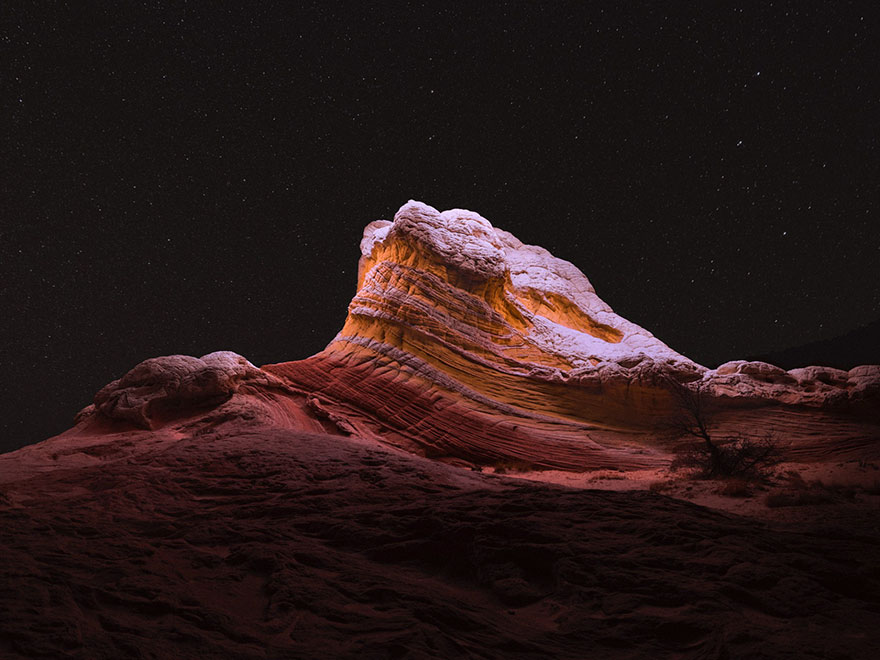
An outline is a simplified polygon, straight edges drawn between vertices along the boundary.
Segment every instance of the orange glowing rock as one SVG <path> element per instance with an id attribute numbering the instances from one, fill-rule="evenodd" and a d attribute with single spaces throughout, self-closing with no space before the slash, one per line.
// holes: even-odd
<path id="1" fill-rule="evenodd" d="M 760 428 L 772 420 L 775 429 L 789 434 L 816 435 L 810 419 L 822 419 L 823 433 L 844 437 L 880 431 L 880 367 L 864 366 L 845 372 L 815 367 L 786 371 L 765 363 L 737 361 L 711 371 L 676 352 L 646 330 L 617 315 L 597 294 L 582 271 L 539 247 L 524 244 L 475 213 L 458 209 L 442 212 L 411 200 L 390 220 L 368 223 L 361 245 L 357 292 L 350 304 L 345 325 L 324 351 L 304 360 L 256 368 L 240 356 L 223 352 L 198 359 L 179 356 L 149 360 L 101 390 L 83 423 L 109 420 L 153 428 L 184 416 L 187 410 L 211 408 L 213 424 L 233 419 L 254 424 L 269 424 L 366 437 L 430 456 L 479 464 L 515 459 L 538 467 L 577 470 L 607 467 L 628 468 L 655 466 L 669 461 L 668 447 L 658 440 L 658 430 L 677 407 L 668 383 L 698 384 L 712 397 L 719 423 Z M 809 407 L 822 413 L 805 417 L 803 410 Z"/>

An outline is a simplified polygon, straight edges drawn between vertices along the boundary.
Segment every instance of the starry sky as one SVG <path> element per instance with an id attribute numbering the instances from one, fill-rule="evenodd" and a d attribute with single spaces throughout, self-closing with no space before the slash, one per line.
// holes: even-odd
<path id="1" fill-rule="evenodd" d="M 322 349 L 341 327 L 354 288 L 361 230 L 371 220 L 390 217 L 408 199 L 478 211 L 496 225 L 577 264 L 616 312 L 648 329 L 675 349 L 708 366 L 840 336 L 880 318 L 880 227 L 878 138 L 880 37 L 876 2 L 652 3 L 518 2 L 369 5 L 361 2 L 143 3 L 10 3 L 0 7 L 0 149 L 0 367 L 5 375 L 0 450 L 38 441 L 64 429 L 99 388 L 150 356 L 235 350 L 257 364 L 303 358 Z"/>

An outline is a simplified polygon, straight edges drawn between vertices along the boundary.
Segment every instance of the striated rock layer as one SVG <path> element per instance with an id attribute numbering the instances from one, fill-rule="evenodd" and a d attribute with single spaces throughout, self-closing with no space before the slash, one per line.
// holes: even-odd
<path id="1" fill-rule="evenodd" d="M 215 353 L 199 359 L 179 356 L 149 360 L 102 390 L 82 416 L 82 424 L 129 424 L 153 429 L 207 409 L 212 423 L 230 419 L 375 439 L 429 456 L 478 464 L 517 460 L 538 467 L 577 470 L 608 467 L 631 468 L 654 466 L 668 462 L 669 441 L 658 430 L 682 411 L 672 389 L 682 385 L 703 391 L 718 427 L 742 433 L 772 431 L 790 441 L 803 458 L 830 452 L 877 452 L 880 424 L 880 366 L 861 366 L 846 372 L 817 366 L 786 371 L 765 363 L 737 361 L 711 371 L 674 351 L 646 330 L 615 314 L 597 295 L 585 275 L 540 247 L 526 245 L 473 212 L 457 209 L 442 212 L 411 200 L 389 221 L 372 221 L 363 232 L 357 287 L 344 327 L 323 352 L 304 360 L 257 368 L 236 354 Z"/>
<path id="2" fill-rule="evenodd" d="M 376 221 L 365 227 L 356 293 L 343 329 L 323 352 L 305 361 L 265 366 L 265 370 L 328 401 L 328 407 L 343 406 L 360 412 L 352 422 L 359 433 L 374 435 L 407 447 L 418 446 L 432 455 L 450 455 L 481 463 L 513 458 L 541 466 L 568 469 L 647 466 L 665 460 L 665 450 L 657 441 L 657 428 L 679 411 L 668 382 L 699 384 L 723 408 L 835 409 L 838 433 L 867 440 L 878 434 L 876 410 L 880 367 L 860 367 L 848 373 L 814 367 L 786 372 L 767 364 L 736 362 L 710 371 L 669 348 L 646 330 L 618 316 L 599 298 L 583 272 L 539 247 L 526 245 L 473 212 L 458 209 L 442 212 L 412 200 L 399 210 L 393 222 Z M 812 433 L 803 416 L 774 410 L 774 418 L 785 434 Z"/>
<path id="3" fill-rule="evenodd" d="M 579 469 L 666 466 L 675 440 L 662 432 L 677 415 L 684 386 L 702 395 L 717 433 L 770 433 L 789 442 L 793 461 L 861 460 L 865 474 L 880 457 L 879 366 L 843 371 L 814 367 L 785 371 L 764 363 L 738 361 L 708 371 L 611 311 L 576 267 L 493 227 L 476 213 L 436 210 L 410 201 L 391 222 L 374 222 L 365 229 L 358 285 L 344 328 L 324 351 L 307 359 L 259 368 L 232 352 L 150 358 L 99 391 L 69 432 L 0 457 L 0 655 L 4 658 L 437 658 L 741 658 L 828 657 L 875 659 L 880 621 L 877 497 L 868 495 L 787 526 L 720 513 L 648 491 L 612 493 L 516 480 L 441 464 L 483 465 Z M 593 485 L 595 476 L 560 475 Z"/>

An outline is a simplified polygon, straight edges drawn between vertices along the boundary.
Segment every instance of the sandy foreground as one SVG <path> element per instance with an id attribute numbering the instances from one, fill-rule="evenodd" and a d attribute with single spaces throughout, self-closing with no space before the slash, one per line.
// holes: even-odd
<path id="1" fill-rule="evenodd" d="M 696 478 L 686 470 L 671 471 L 665 468 L 626 471 L 601 470 L 585 473 L 574 473 L 559 471 L 501 471 L 508 476 L 580 489 L 593 489 L 626 492 L 648 490 L 717 510 L 770 522 L 796 524 L 837 518 L 841 515 L 863 515 L 869 518 L 880 510 L 880 467 L 877 463 L 854 461 L 822 463 L 785 462 L 775 467 L 765 481 L 721 480 L 705 480 Z M 492 467 L 487 472 L 496 473 Z"/>
<path id="2" fill-rule="evenodd" d="M 718 484 L 680 480 L 656 470 L 633 473 L 522 473 L 515 478 L 449 466 L 362 440 L 296 431 L 229 427 L 191 436 L 161 431 L 58 439 L 0 457 L 0 656 L 11 658 L 306 658 L 310 657 L 411 658 L 875 658 L 880 647 L 880 513 L 873 465 L 789 466 L 806 485 L 794 487 L 791 474 L 748 498 L 717 495 Z M 820 477 L 830 494 L 820 503 L 767 507 L 766 496 L 780 490 L 810 490 Z"/>

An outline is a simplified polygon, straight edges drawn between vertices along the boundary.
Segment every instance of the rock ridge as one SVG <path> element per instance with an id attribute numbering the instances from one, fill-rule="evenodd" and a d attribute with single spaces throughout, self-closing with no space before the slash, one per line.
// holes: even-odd
<path id="1" fill-rule="evenodd" d="M 710 370 L 673 350 L 647 330 L 615 314 L 577 267 L 496 227 L 477 213 L 461 209 L 442 211 L 411 199 L 389 220 L 368 223 L 361 242 L 357 289 L 342 329 L 323 351 L 307 359 L 257 367 L 241 356 L 225 351 L 200 357 L 176 356 L 148 359 L 100 391 L 78 419 L 80 423 L 113 422 L 151 429 L 200 415 L 204 424 L 230 419 L 366 437 L 443 460 L 483 464 L 514 459 L 539 467 L 575 470 L 609 467 L 645 467 L 667 462 L 670 448 L 658 439 L 658 428 L 679 412 L 670 382 L 702 390 L 731 429 L 746 419 L 735 411 L 749 410 L 748 423 L 757 430 L 770 417 L 776 431 L 796 438 L 816 435 L 803 411 L 813 410 L 842 437 L 880 438 L 880 365 L 865 365 L 846 371 L 812 366 L 788 371 L 762 362 L 732 361 Z"/>

